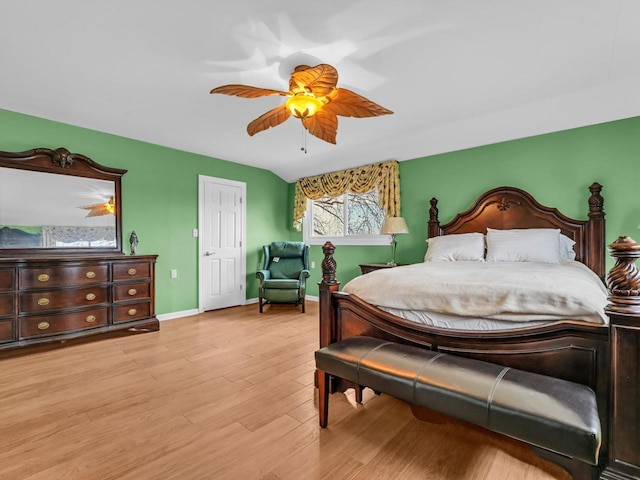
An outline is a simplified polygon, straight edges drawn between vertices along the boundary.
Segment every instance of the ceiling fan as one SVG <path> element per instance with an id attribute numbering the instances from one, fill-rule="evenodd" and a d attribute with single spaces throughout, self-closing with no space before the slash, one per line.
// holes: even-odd
<path id="1" fill-rule="evenodd" d="M 364 118 L 394 113 L 393 112 L 347 89 L 336 87 L 339 73 L 332 65 L 320 64 L 314 67 L 303 65 L 296 66 L 289 82 L 289 92 L 235 84 L 225 85 L 212 89 L 210 93 L 216 93 L 247 98 L 278 95 L 288 97 L 285 103 L 265 113 L 248 124 L 247 131 L 250 136 L 286 121 L 291 115 L 301 119 L 303 127 L 311 134 L 327 142 L 335 144 L 338 124 L 337 116 Z"/>

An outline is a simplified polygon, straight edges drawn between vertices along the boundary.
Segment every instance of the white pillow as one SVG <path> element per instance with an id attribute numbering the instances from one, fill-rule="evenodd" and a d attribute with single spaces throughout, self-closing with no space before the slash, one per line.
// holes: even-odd
<path id="1" fill-rule="evenodd" d="M 498 262 L 529 262 L 560 263 L 560 229 L 524 229 L 498 230 L 487 228 L 487 261 Z"/>
<path id="2" fill-rule="evenodd" d="M 456 234 L 433 237 L 427 240 L 428 248 L 425 258 L 425 262 L 434 261 L 484 261 L 485 245 L 484 235 L 480 233 L 469 233 L 465 234 Z"/>
<path id="3" fill-rule="evenodd" d="M 573 247 L 576 242 L 564 234 L 560 234 L 560 252 L 559 256 L 561 261 L 568 260 L 575 260 L 576 256 L 576 253 Z"/>

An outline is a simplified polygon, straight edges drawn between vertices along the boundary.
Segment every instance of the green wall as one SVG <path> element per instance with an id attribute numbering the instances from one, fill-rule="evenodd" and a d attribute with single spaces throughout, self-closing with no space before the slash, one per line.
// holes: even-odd
<path id="1" fill-rule="evenodd" d="M 104 165 L 128 170 L 122 181 L 123 224 L 125 251 L 128 252 L 127 240 L 131 230 L 135 230 L 140 240 L 138 254 L 159 254 L 156 273 L 156 313 L 163 314 L 198 308 L 198 239 L 192 236 L 192 229 L 198 227 L 198 174 L 245 182 L 247 186 L 247 233 L 247 269 L 246 282 L 248 299 L 257 297 L 257 281 L 255 273 L 260 261 L 261 245 L 277 239 L 288 239 L 289 217 L 283 207 L 288 201 L 288 184 L 269 171 L 194 154 L 7 111 L 0 110 L 0 151 L 23 151 L 38 147 L 58 148 L 64 147 L 73 152 L 83 154 Z M 170 269 L 178 269 L 177 279 L 170 279 Z"/>
<path id="2" fill-rule="evenodd" d="M 426 245 L 429 199 L 437 197 L 441 221 L 446 224 L 456 213 L 466 210 L 477 197 L 488 189 L 505 185 L 521 188 L 531 193 L 542 204 L 555 207 L 570 217 L 587 219 L 589 187 L 594 181 L 603 185 L 604 208 L 606 215 L 607 245 L 621 235 L 628 235 L 640 241 L 640 199 L 638 193 L 640 185 L 640 117 L 628 119 L 438 155 L 400 162 L 402 214 L 405 218 L 410 231 L 408 235 L 398 235 L 397 262 L 402 263 L 422 262 L 426 249 Z M 390 247 L 366 247 L 338 246 L 334 257 L 338 265 L 337 276 L 342 285 L 359 273 L 358 263 L 387 262 L 390 256 Z M 311 257 L 319 267 L 322 258 L 321 247 L 312 247 Z M 310 295 L 317 295 L 317 282 L 312 282 L 309 289 Z M 315 271 L 311 278 L 319 281 L 321 273 Z M 612 259 L 608 257 L 608 268 L 614 265 Z"/>
<path id="3" fill-rule="evenodd" d="M 268 171 L 33 117 L 0 110 L 0 150 L 21 151 L 37 147 L 64 148 L 90 157 L 99 163 L 129 170 L 123 178 L 123 223 L 125 239 L 133 228 L 140 237 L 139 253 L 158 254 L 156 304 L 158 314 L 195 309 L 198 303 L 197 240 L 191 233 L 197 226 L 197 195 L 199 174 L 247 182 L 247 298 L 257 297 L 257 282 L 253 273 L 260 267 L 261 245 L 277 239 L 301 240 L 301 234 L 291 229 L 293 186 Z M 426 247 L 429 198 L 438 197 L 441 221 L 446 222 L 456 213 L 465 210 L 484 191 L 502 185 L 516 186 L 530 192 L 543 204 L 556 207 L 569 216 L 586 219 L 588 186 L 595 181 L 602 183 L 607 223 L 607 242 L 611 243 L 619 235 L 628 235 L 640 240 L 640 202 L 635 199 L 640 183 L 640 117 L 400 162 L 402 211 L 410 230 L 410 234 L 398 236 L 397 260 L 402 264 L 422 261 Z M 362 247 L 338 245 L 335 256 L 338 266 L 338 279 L 342 284 L 359 274 L 359 263 L 387 262 L 392 254 L 389 246 Z M 311 259 L 315 264 L 308 286 L 308 295 L 317 295 L 323 256 L 320 246 L 312 246 Z M 170 279 L 169 270 L 178 269 L 178 278 Z"/>

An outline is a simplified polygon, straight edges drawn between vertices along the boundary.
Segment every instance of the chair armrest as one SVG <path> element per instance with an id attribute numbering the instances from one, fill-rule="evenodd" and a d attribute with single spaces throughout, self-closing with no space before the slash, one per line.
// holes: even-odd
<path id="1" fill-rule="evenodd" d="M 300 274 L 299 275 L 299 280 L 303 283 L 305 279 L 310 277 L 310 271 L 305 269 L 306 270 L 301 270 Z"/>
<path id="2" fill-rule="evenodd" d="M 306 295 L 306 279 L 310 277 L 310 271 L 305 269 L 301 271 L 299 275 L 300 287 L 300 296 L 304 301 L 304 299 Z"/>
<path id="3" fill-rule="evenodd" d="M 266 280 L 269 280 L 271 276 L 269 270 L 260 270 L 256 272 L 256 278 L 258 278 L 259 279 L 261 283 Z"/>

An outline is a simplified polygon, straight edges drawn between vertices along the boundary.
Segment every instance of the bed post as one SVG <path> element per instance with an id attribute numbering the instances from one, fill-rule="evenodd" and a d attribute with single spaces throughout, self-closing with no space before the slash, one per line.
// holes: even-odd
<path id="1" fill-rule="evenodd" d="M 589 188 L 591 195 L 588 201 L 589 207 L 589 211 L 588 215 L 589 219 L 587 228 L 588 228 L 587 236 L 589 240 L 586 245 L 588 249 L 585 260 L 588 266 L 603 280 L 606 272 L 605 261 L 605 241 L 604 237 L 605 219 L 605 214 L 603 208 L 604 201 L 600 193 L 603 187 L 599 183 L 595 182 Z"/>
<path id="2" fill-rule="evenodd" d="M 607 276 L 606 281 L 609 292 L 609 304 L 605 309 L 610 318 L 611 384 L 611 405 L 609 419 L 610 428 L 608 456 L 608 464 L 600 479 L 614 480 L 640 479 L 640 294 L 640 273 L 635 263 L 640 256 L 640 246 L 632 238 L 620 236 L 609 248 L 610 254 L 616 259 L 616 263 Z"/>
<path id="3" fill-rule="evenodd" d="M 320 347 L 326 346 L 334 341 L 334 334 L 333 330 L 334 318 L 334 312 L 332 298 L 332 293 L 338 291 L 340 284 L 335 277 L 337 264 L 333 257 L 335 250 L 335 246 L 330 242 L 326 242 L 323 247 L 324 258 L 321 265 L 322 269 L 322 281 L 318 283 L 319 287 L 319 321 Z"/>
<path id="4" fill-rule="evenodd" d="M 318 282 L 319 290 L 319 346 L 323 347 L 335 341 L 334 323 L 335 319 L 335 312 L 332 297 L 332 293 L 338 291 L 340 284 L 335 278 L 336 268 L 337 264 L 333 257 L 335 247 L 332 243 L 327 241 L 323 246 L 324 259 L 321 264 L 322 272 L 322 280 Z M 323 385 L 319 382 L 328 380 L 325 378 L 318 377 L 325 373 L 315 370 L 315 385 L 322 388 L 318 389 L 322 395 L 323 390 L 332 393 L 336 391 L 335 378 L 330 376 L 328 385 Z M 326 404 L 322 404 L 322 398 L 319 398 L 321 408 L 326 408 Z"/>
<path id="5" fill-rule="evenodd" d="M 439 236 L 441 232 L 438 216 L 439 212 L 437 206 L 438 201 L 435 197 L 430 200 L 431 206 L 429 210 L 428 233 L 428 238 Z"/>

